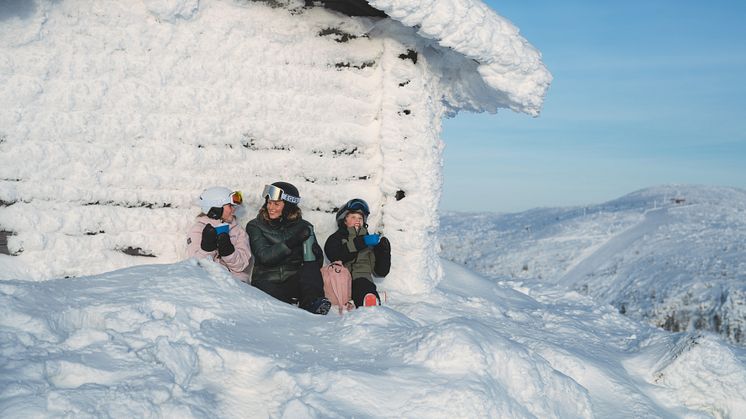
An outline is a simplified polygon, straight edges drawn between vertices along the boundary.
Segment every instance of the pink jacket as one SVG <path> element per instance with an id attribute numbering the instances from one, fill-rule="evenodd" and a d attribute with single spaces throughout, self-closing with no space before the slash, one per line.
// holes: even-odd
<path id="1" fill-rule="evenodd" d="M 217 250 L 209 252 L 204 251 L 201 247 L 202 232 L 206 224 L 212 224 L 214 227 L 223 223 L 223 221 L 212 219 L 204 215 L 201 215 L 196 218 L 195 223 L 189 230 L 187 240 L 187 253 L 189 257 L 202 258 L 208 258 L 223 265 L 237 278 L 246 283 L 250 283 L 254 262 L 249 243 L 249 237 L 245 230 L 236 223 L 235 218 L 230 224 L 229 236 L 235 249 L 233 253 L 224 257 L 220 257 Z"/>

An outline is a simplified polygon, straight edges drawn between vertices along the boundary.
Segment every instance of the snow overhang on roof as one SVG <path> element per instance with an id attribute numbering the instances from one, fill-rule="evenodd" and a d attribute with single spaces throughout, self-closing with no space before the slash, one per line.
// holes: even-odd
<path id="1" fill-rule="evenodd" d="M 517 27 L 478 0 L 367 0 L 371 6 L 386 13 L 389 17 L 417 30 L 420 36 L 434 40 L 441 46 L 449 48 L 477 62 L 477 71 L 490 91 L 487 95 L 493 106 L 488 106 L 486 110 L 494 110 L 501 107 L 535 116 L 539 114 L 547 90 L 553 78 L 542 61 L 540 52 L 521 36 Z"/>
<path id="2" fill-rule="evenodd" d="M 359 16 L 382 17 L 386 17 L 386 14 L 382 11 L 373 7 L 365 0 L 305 0 L 306 6 L 311 6 L 318 4 L 330 9 L 335 10 L 349 16 Z"/>

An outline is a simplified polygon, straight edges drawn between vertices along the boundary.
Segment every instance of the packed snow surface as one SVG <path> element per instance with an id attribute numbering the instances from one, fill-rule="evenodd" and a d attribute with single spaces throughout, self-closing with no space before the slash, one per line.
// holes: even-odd
<path id="1" fill-rule="evenodd" d="M 595 306 L 589 299 L 574 292 L 531 292 L 531 297 L 483 278 L 446 261 L 444 281 L 430 293 L 418 301 L 392 291 L 386 305 L 325 316 L 316 316 L 276 300 L 235 279 L 214 262 L 190 260 L 175 264 L 138 266 L 96 276 L 42 281 L 0 280 L 0 417 L 13 418 L 48 416 L 101 417 L 511 417 L 618 418 L 641 417 L 737 417 L 746 411 L 746 354 L 711 335 L 671 334 L 637 323 L 608 306 Z"/>

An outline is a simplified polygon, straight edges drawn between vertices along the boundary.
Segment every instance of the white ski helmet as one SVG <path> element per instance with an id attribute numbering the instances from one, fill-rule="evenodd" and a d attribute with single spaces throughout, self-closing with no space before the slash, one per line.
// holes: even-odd
<path id="1" fill-rule="evenodd" d="M 204 190 L 200 195 L 198 199 L 198 203 L 203 213 L 207 214 L 211 208 L 222 208 L 226 204 L 232 204 L 232 199 L 233 191 L 224 187 L 211 187 Z"/>

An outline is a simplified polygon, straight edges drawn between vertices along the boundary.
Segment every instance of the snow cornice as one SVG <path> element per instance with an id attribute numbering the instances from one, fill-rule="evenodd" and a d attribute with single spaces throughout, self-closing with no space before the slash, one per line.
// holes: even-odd
<path id="1" fill-rule="evenodd" d="M 507 108 L 534 116 L 539 114 L 545 95 L 552 80 L 552 76 L 542 61 L 540 52 L 519 34 L 518 28 L 504 18 L 500 16 L 479 0 L 368 0 L 370 5 L 385 12 L 388 16 L 407 26 L 415 28 L 420 36 L 437 41 L 439 45 L 450 48 L 479 63 L 478 71 L 485 84 L 494 91 L 491 95 L 496 106 Z"/>

